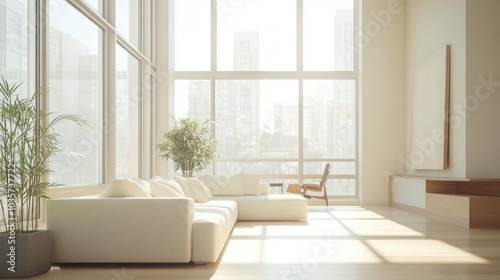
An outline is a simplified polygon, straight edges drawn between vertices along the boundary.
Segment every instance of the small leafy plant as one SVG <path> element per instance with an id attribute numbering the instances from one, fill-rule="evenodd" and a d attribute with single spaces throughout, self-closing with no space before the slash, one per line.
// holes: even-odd
<path id="1" fill-rule="evenodd" d="M 47 193 L 48 188 L 56 184 L 45 181 L 50 171 L 48 165 L 49 159 L 58 152 L 59 136 L 56 131 L 56 126 L 63 122 L 72 122 L 84 127 L 88 126 L 88 122 L 75 115 L 66 114 L 54 116 L 50 113 L 42 111 L 37 108 L 37 98 L 46 92 L 43 88 L 38 89 L 31 97 L 21 98 L 17 92 L 21 84 L 19 83 L 9 84 L 3 77 L 0 82 L 0 208 L 3 220 L 2 229 L 6 232 L 29 232 L 38 230 L 38 217 L 41 198 L 48 198 Z"/>
<path id="2" fill-rule="evenodd" d="M 181 170 L 184 177 L 192 177 L 194 171 L 198 172 L 204 169 L 216 156 L 217 144 L 216 139 L 211 137 L 211 127 L 212 121 L 208 120 L 203 123 L 201 123 L 196 120 L 188 118 L 175 119 L 174 117 L 175 122 L 174 126 L 164 134 L 162 143 L 157 146 L 161 157 L 165 159 L 172 159 L 175 170 Z"/>

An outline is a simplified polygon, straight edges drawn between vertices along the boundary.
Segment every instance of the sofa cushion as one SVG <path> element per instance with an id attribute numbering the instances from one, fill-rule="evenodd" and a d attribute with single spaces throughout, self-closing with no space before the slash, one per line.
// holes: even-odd
<path id="1" fill-rule="evenodd" d="M 182 189 L 186 197 L 189 197 L 195 200 L 195 197 L 191 190 L 187 181 L 186 178 L 178 176 L 174 176 L 174 181 L 178 183 L 178 184 Z"/>
<path id="2" fill-rule="evenodd" d="M 212 200 L 212 199 L 208 201 L 203 203 L 194 203 L 194 210 L 196 216 L 196 213 L 217 213 L 222 215 L 226 221 L 227 221 L 231 224 L 235 224 L 238 218 L 238 211 L 237 202 L 230 200 Z M 232 230 L 232 226 L 229 230 L 230 231 Z"/>
<path id="3" fill-rule="evenodd" d="M 194 220 L 192 230 L 192 262 L 216 262 L 220 256 L 235 224 L 238 217 L 238 211 L 237 204 L 233 201 L 212 201 L 212 200 L 205 203 L 195 203 L 194 210 Z"/>
<path id="4" fill-rule="evenodd" d="M 212 196 L 212 194 L 209 188 L 201 181 L 195 178 L 186 178 L 186 180 L 194 196 L 196 202 L 207 202 Z"/>
<path id="5" fill-rule="evenodd" d="M 260 195 L 266 195 L 270 194 L 270 184 L 268 183 L 260 183 L 259 186 L 260 191 Z"/>
<path id="6" fill-rule="evenodd" d="M 219 176 L 213 175 L 206 175 L 204 176 L 200 176 L 197 178 L 201 181 L 209 188 L 213 195 L 218 195 L 220 191 L 222 188 L 226 188 L 227 184 L 229 184 L 230 177 L 226 175 L 217 175 Z"/>
<path id="7" fill-rule="evenodd" d="M 151 197 L 150 190 L 144 185 L 136 181 L 129 178 L 115 178 L 109 183 L 101 193 L 99 197 Z"/>
<path id="8" fill-rule="evenodd" d="M 215 197 L 210 201 L 223 200 L 228 200 L 235 201 L 238 205 L 238 220 L 298 220 L 307 219 L 307 202 L 305 198 L 301 196 L 293 194 L 279 194 L 275 195 L 245 196 L 224 196 Z"/>
<path id="9" fill-rule="evenodd" d="M 145 190 L 152 195 L 151 190 L 151 188 L 149 182 L 141 179 L 139 178 L 134 178 L 133 181 L 135 181 L 142 185 L 144 190 Z"/>
<path id="10" fill-rule="evenodd" d="M 186 196 L 183 190 L 179 184 L 174 180 L 167 180 L 162 178 L 158 176 L 154 176 L 150 181 L 155 181 L 162 184 L 166 185 L 178 193 L 183 197 L 187 197 Z M 153 193 L 153 189 L 152 187 L 152 191 Z"/>
<path id="11" fill-rule="evenodd" d="M 165 181 L 155 181 L 151 180 L 150 183 L 151 188 L 151 192 L 154 197 L 185 197 L 183 193 L 182 194 L 177 190 L 169 185 L 165 183 L 162 183 Z M 180 186 L 177 187 L 180 189 Z M 173 182 L 176 184 L 178 183 Z"/>
<path id="12" fill-rule="evenodd" d="M 229 177 L 229 181 L 228 182 L 225 186 L 221 186 L 219 191 L 216 195 L 223 196 L 237 196 L 241 195 L 242 196 L 244 195 L 243 184 L 243 174 L 239 173 L 240 174 L 236 174 Z"/>
<path id="13" fill-rule="evenodd" d="M 252 195 L 250 196 L 260 195 L 260 190 L 259 177 L 258 175 L 248 174 L 242 174 L 243 187 L 244 195 Z"/>

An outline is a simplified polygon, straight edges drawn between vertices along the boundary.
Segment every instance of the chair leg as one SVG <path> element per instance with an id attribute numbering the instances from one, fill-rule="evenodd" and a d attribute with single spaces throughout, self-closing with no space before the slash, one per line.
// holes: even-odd
<path id="1" fill-rule="evenodd" d="M 302 189 L 301 188 L 301 193 L 300 193 L 303 197 L 310 198 L 310 196 L 308 197 L 307 193 L 306 195 L 307 191 L 308 190 Z"/>
<path id="2" fill-rule="evenodd" d="M 325 201 L 327 208 L 329 205 L 328 199 L 328 195 L 325 193 L 322 197 L 320 196 L 313 196 L 306 194 L 306 191 L 302 193 L 302 196 L 307 199 L 311 199 L 313 198 L 326 200 Z"/>

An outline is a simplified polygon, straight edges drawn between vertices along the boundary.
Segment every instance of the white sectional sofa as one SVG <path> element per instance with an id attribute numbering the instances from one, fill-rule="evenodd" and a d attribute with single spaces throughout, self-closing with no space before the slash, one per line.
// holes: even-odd
<path id="1" fill-rule="evenodd" d="M 99 196 L 57 199 L 47 200 L 47 227 L 52 233 L 52 263 L 204 263 L 216 262 L 220 256 L 236 222 L 240 220 L 307 220 L 307 202 L 303 197 L 291 194 L 279 195 L 269 194 L 269 184 L 259 184 L 258 177 L 252 175 L 238 174 L 233 176 L 223 177 L 208 176 L 196 179 L 188 179 L 177 177 L 173 180 L 154 179 L 149 182 L 122 178 L 111 182 Z"/>

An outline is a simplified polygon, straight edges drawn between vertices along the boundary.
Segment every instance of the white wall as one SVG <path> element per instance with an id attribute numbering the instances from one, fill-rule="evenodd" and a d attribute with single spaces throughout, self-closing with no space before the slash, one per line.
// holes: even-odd
<path id="1" fill-rule="evenodd" d="M 419 176 L 467 178 L 500 178 L 500 128 L 497 123 L 500 117 L 500 39 L 497 35 L 500 27 L 500 18 L 497 14 L 500 9 L 500 1 L 496 0 L 407 0 L 407 73 L 411 73 L 413 68 L 446 44 L 451 44 L 451 109 L 450 138 L 450 165 L 448 169 L 439 171 L 418 171 L 407 169 L 406 173 Z M 406 158 L 410 158 L 411 130 L 411 103 L 407 102 L 407 139 Z M 411 75 L 407 75 L 407 93 L 411 94 L 409 86 Z"/>
<path id="2" fill-rule="evenodd" d="M 407 115 L 406 120 L 406 153 L 403 161 L 404 168 L 400 168 L 398 172 L 419 176 L 442 177 L 465 177 L 466 144 L 465 140 L 466 130 L 466 120 L 461 113 L 464 109 L 465 97 L 465 0 L 407 0 L 406 57 L 407 61 L 406 68 Z M 450 136 L 449 169 L 437 171 L 420 171 L 411 169 L 412 155 L 421 151 L 412 151 L 411 127 L 412 121 L 411 106 L 411 79 L 413 70 L 447 44 L 451 45 L 451 72 L 450 103 L 451 113 Z"/>
<path id="3" fill-rule="evenodd" d="M 500 119 L 500 38 L 499 34 L 500 24 L 500 18 L 497 14 L 500 10 L 500 0 L 467 0 L 466 26 L 466 60 L 467 68 L 466 72 L 467 108 L 468 116 L 466 120 L 467 133 L 466 140 L 467 146 L 466 159 L 466 176 L 473 178 L 477 177 L 496 178 L 500 177 L 500 127 L 498 123 Z"/>
<path id="4" fill-rule="evenodd" d="M 388 199 L 387 174 L 410 174 L 418 176 L 463 178 L 468 177 L 500 177 L 500 100 L 500 38 L 498 34 L 500 19 L 497 14 L 500 9 L 500 0 L 361 0 L 361 25 L 362 43 L 357 47 L 361 54 L 360 113 L 360 196 L 362 205 L 385 205 Z M 450 156 L 448 169 L 439 171 L 417 171 L 411 169 L 408 163 L 411 152 L 411 131 L 410 74 L 414 68 L 447 44 L 451 45 Z M 399 5 L 404 5 L 401 13 L 390 13 L 398 10 Z"/>
<path id="5" fill-rule="evenodd" d="M 397 173 L 398 163 L 398 158 L 404 154 L 405 146 L 405 11 L 404 1 L 394 0 L 362 0 L 360 9 L 362 24 L 358 35 L 362 33 L 362 42 L 357 48 L 360 52 L 362 64 L 360 76 L 361 80 L 359 109 L 361 121 L 359 130 L 360 142 L 359 150 L 360 154 L 360 181 L 359 185 L 361 205 L 388 205 L 388 175 Z"/>

